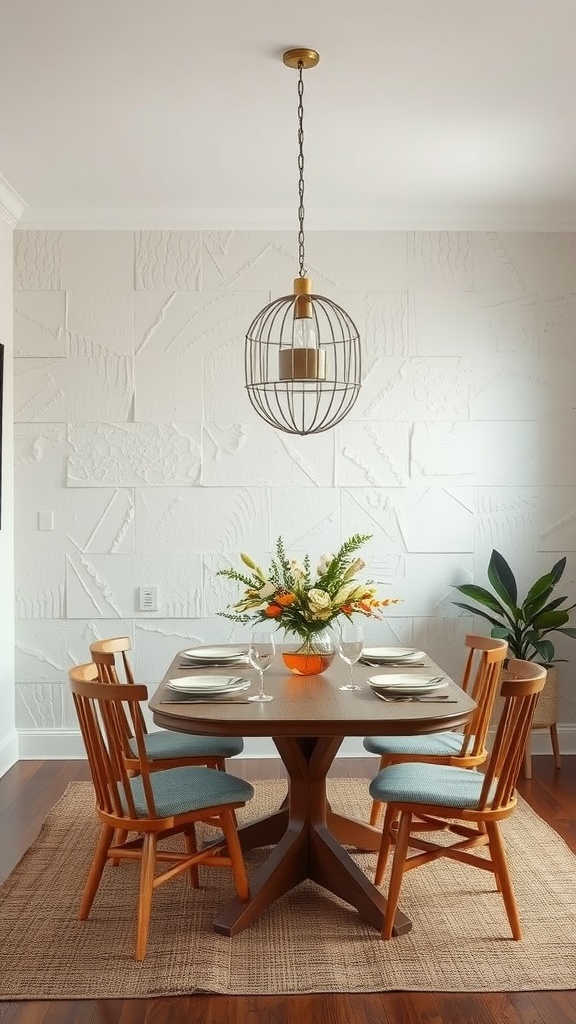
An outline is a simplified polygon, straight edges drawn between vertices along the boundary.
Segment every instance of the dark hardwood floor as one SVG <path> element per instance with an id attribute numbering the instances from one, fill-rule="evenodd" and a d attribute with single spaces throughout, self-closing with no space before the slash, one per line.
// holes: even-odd
<path id="1" fill-rule="evenodd" d="M 289 1024 L 317 1022 L 324 1024 L 576 1024 L 576 992 L 494 993 L 417 993 L 323 994 L 286 997 L 231 997 L 204 995 L 166 999 L 26 1002 L 0 1002 L 0 1024 Z M 6 877 L 34 840 L 46 814 L 63 793 L 70 781 L 88 779 L 86 763 L 79 761 L 18 762 L 0 781 L 0 881 Z M 520 792 L 576 853 L 576 756 L 563 758 L 561 771 L 555 771 L 551 756 L 533 758 L 533 779 L 520 781 Z M 282 776 L 282 765 L 277 761 L 235 760 L 234 772 L 253 781 Z M 371 777 L 376 759 L 337 759 L 330 774 L 351 777 Z"/>

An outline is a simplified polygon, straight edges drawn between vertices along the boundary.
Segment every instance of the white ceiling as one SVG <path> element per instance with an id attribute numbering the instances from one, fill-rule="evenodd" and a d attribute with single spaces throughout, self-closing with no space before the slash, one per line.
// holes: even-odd
<path id="1" fill-rule="evenodd" d="M 318 68 L 305 72 L 306 200 L 309 227 L 503 226 L 569 228 L 576 226 L 576 138 L 574 110 L 576 91 L 576 3 L 572 0 L 226 0 L 5 0 L 0 5 L 0 172 L 28 206 L 21 223 L 40 226 L 294 226 L 297 202 L 296 137 L 297 74 L 282 65 L 282 50 L 297 45 L 315 47 L 322 56 Z"/>

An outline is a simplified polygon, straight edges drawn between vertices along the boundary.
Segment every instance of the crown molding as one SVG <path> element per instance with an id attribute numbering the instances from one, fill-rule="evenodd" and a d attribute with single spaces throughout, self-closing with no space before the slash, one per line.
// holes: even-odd
<path id="1" fill-rule="evenodd" d="M 308 230 L 401 231 L 515 231 L 560 232 L 576 231 L 576 207 L 446 207 L 440 208 L 391 207 L 387 208 L 311 208 L 306 210 L 306 226 Z M 258 230 L 293 231 L 297 229 L 296 211 L 292 208 L 202 208 L 86 207 L 38 208 L 25 207 L 21 215 L 20 228 L 40 230 L 239 230 Z"/>
<path id="2" fill-rule="evenodd" d="M 22 217 L 26 208 L 26 204 L 19 194 L 12 187 L 4 177 L 0 174 L 0 218 L 4 220 L 11 228 L 15 228 L 18 224 Z"/>

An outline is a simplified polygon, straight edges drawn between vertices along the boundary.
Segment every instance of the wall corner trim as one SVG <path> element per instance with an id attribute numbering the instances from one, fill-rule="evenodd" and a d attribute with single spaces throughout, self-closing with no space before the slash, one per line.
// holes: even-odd
<path id="1" fill-rule="evenodd" d="M 17 732 L 14 728 L 0 743 L 0 778 L 16 763 L 19 758 L 19 745 Z"/>
<path id="2" fill-rule="evenodd" d="M 15 228 L 18 224 L 23 215 L 27 205 L 23 199 L 0 173 L 0 216 L 11 228 Z"/>

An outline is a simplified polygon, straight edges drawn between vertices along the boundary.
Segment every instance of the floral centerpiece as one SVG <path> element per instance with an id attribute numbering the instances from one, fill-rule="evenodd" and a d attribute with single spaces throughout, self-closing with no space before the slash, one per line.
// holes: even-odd
<path id="1" fill-rule="evenodd" d="M 345 541 L 335 555 L 322 555 L 314 572 L 308 554 L 300 562 L 287 557 L 281 536 L 276 543 L 276 557 L 272 559 L 269 569 L 265 571 L 244 553 L 239 556 L 251 573 L 244 573 L 231 569 L 220 570 L 218 574 L 242 584 L 245 592 L 240 600 L 229 606 L 231 610 L 219 614 L 242 624 L 274 622 L 289 634 L 295 634 L 301 641 L 297 651 L 303 655 L 316 654 L 318 638 L 332 622 L 342 616 L 351 617 L 356 614 L 374 618 L 382 618 L 380 608 L 397 603 L 397 599 L 378 599 L 372 582 L 361 583 L 355 577 L 366 566 L 362 559 L 353 556 L 354 552 L 370 539 L 371 535 L 356 534 Z"/>

